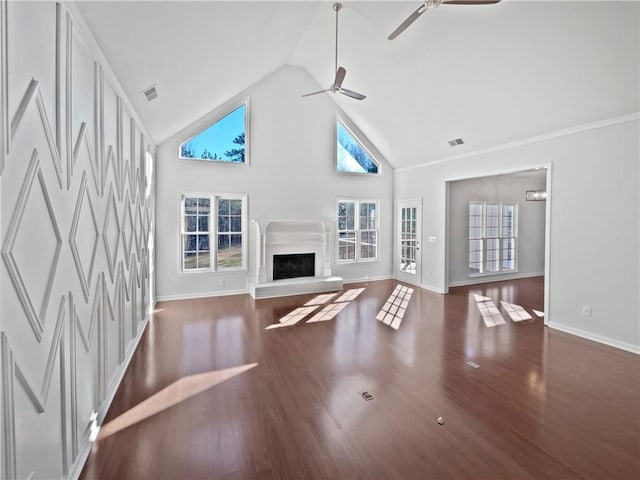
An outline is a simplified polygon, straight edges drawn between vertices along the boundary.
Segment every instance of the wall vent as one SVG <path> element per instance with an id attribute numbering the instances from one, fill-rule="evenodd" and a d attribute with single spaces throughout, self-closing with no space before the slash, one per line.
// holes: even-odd
<path id="1" fill-rule="evenodd" d="M 448 144 L 452 147 L 453 147 L 464 144 L 465 143 L 463 139 L 461 138 L 458 138 L 448 141 Z"/>
<path id="2" fill-rule="evenodd" d="M 153 100 L 158 97 L 158 95 L 157 90 L 155 85 L 153 85 L 143 90 L 142 92 L 147 100 L 149 102 Z"/>

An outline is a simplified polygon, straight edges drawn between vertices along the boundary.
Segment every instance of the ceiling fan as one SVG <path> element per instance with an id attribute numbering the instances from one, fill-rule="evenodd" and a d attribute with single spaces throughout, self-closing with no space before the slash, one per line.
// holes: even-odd
<path id="1" fill-rule="evenodd" d="M 341 87 L 346 74 L 346 69 L 341 66 L 338 67 L 337 59 L 338 55 L 338 13 L 342 7 L 342 3 L 334 3 L 332 7 L 336 13 L 335 30 L 335 75 L 333 84 L 329 88 L 322 90 L 302 95 L 302 97 L 305 97 L 322 93 L 327 92 L 339 93 L 358 100 L 362 100 L 366 98 L 366 96 L 360 93 Z"/>
<path id="2" fill-rule="evenodd" d="M 500 2 L 500 0 L 424 0 L 424 3 L 414 12 L 389 35 L 388 39 L 393 40 L 412 24 L 415 20 L 428 10 L 438 7 L 442 4 L 459 5 L 480 5 L 495 4 Z"/>

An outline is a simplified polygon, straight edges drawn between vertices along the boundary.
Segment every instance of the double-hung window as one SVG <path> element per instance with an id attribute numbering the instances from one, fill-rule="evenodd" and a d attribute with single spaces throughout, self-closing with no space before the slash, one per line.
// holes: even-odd
<path id="1" fill-rule="evenodd" d="M 470 202 L 469 207 L 469 215 L 468 220 L 469 230 L 469 245 L 468 267 L 471 274 L 486 274 L 516 271 L 516 239 L 517 227 L 516 218 L 517 206 L 513 204 L 507 204 L 476 202 Z"/>
<path id="2" fill-rule="evenodd" d="M 242 269 L 246 269 L 246 232 L 247 228 L 246 195 L 230 194 L 184 194 L 181 198 L 180 212 L 181 238 L 181 272 L 198 272 Z"/>
<path id="3" fill-rule="evenodd" d="M 378 224 L 379 202 L 371 200 L 338 200 L 337 219 L 338 262 L 351 262 L 376 260 L 378 251 Z"/>

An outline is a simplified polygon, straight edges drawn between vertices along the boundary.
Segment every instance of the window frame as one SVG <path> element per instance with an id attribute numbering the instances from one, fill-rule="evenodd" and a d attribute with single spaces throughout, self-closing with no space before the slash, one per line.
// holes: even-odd
<path id="1" fill-rule="evenodd" d="M 178 274 L 183 275 L 237 272 L 248 270 L 248 242 L 249 238 L 248 223 L 248 195 L 244 193 L 198 192 L 180 192 L 178 196 L 179 213 L 178 218 Z M 206 233 L 209 237 L 209 248 L 210 262 L 208 268 L 185 268 L 184 236 L 201 233 L 187 232 L 185 228 L 185 198 L 208 198 L 210 202 L 209 207 L 208 229 Z M 218 199 L 241 200 L 241 226 L 240 235 L 242 235 L 242 262 L 241 266 L 223 267 L 218 267 L 218 235 L 222 233 L 228 235 L 235 234 L 231 232 L 218 232 Z"/>
<path id="2" fill-rule="evenodd" d="M 338 115 L 336 115 L 336 121 L 334 127 L 334 170 L 337 174 L 365 176 L 382 176 L 382 162 L 378 159 L 379 155 L 377 153 L 373 153 L 375 149 L 371 143 L 353 123 Z M 377 173 L 361 172 L 354 172 L 342 171 L 338 169 L 338 124 L 340 124 L 356 141 L 363 150 L 369 155 L 376 165 L 378 170 Z"/>
<path id="3" fill-rule="evenodd" d="M 380 246 L 379 242 L 380 236 L 380 201 L 377 199 L 365 199 L 339 198 L 336 202 L 336 225 L 335 246 L 336 250 L 335 263 L 338 264 L 361 263 L 367 263 L 379 261 L 380 257 L 379 252 Z M 355 255 L 353 259 L 340 259 L 340 233 L 350 233 L 353 232 L 355 237 Z M 348 229 L 340 230 L 339 225 L 339 207 L 341 203 L 350 203 L 354 205 L 354 215 L 353 230 Z M 364 229 L 361 228 L 361 204 L 375 204 L 375 229 L 368 228 Z M 375 257 L 367 258 L 362 258 L 361 254 L 362 240 L 362 233 L 373 232 L 376 238 L 375 245 Z"/>
<path id="4" fill-rule="evenodd" d="M 222 165 L 226 164 L 237 165 L 250 165 L 250 120 L 251 104 L 250 97 L 244 97 L 240 99 L 235 99 L 226 103 L 214 111 L 211 116 L 207 116 L 207 121 L 199 122 L 205 125 L 201 127 L 194 134 L 190 134 L 187 139 L 181 142 L 178 146 L 178 160 L 195 161 Z M 244 147 L 245 153 L 245 161 L 241 163 L 229 161 L 221 159 L 207 159 L 192 157 L 182 157 L 182 147 L 192 139 L 196 137 L 244 105 L 245 107 L 244 129 L 245 137 L 245 143 Z"/>
<path id="5" fill-rule="evenodd" d="M 518 269 L 518 206 L 517 202 L 469 201 L 467 213 L 467 273 L 469 277 L 475 277 L 517 273 Z M 480 232 L 480 237 L 471 237 L 471 211 L 472 205 L 482 205 Z M 471 265 L 471 241 L 479 241 L 482 249 L 473 252 L 480 252 L 480 272 L 473 271 Z M 505 236 L 505 214 L 505 207 L 510 207 L 512 212 L 511 236 Z M 497 207 L 497 216 L 491 216 L 497 219 L 497 225 L 488 225 L 488 207 Z M 510 269 L 504 268 L 505 261 L 511 261 L 514 266 Z M 513 252 L 512 259 L 506 259 L 504 254 L 508 250 Z M 505 240 L 511 242 L 512 248 L 504 249 Z M 489 270 L 490 262 L 497 266 L 497 270 Z M 497 258 L 490 258 L 489 252 L 497 252 Z M 490 243 L 497 244 L 497 249 L 489 249 Z"/>

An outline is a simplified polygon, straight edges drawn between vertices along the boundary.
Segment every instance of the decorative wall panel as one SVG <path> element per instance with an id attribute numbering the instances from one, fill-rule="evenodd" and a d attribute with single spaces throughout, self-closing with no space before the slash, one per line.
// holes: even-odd
<path id="1" fill-rule="evenodd" d="M 102 419 L 150 312 L 152 300 L 153 244 L 153 147 L 145 143 L 145 134 L 88 32 L 83 32 L 65 6 L 49 2 L 0 2 L 0 255 L 2 259 L 0 274 L 0 354 L 1 362 L 2 478 L 75 478 L 89 450 L 93 418 Z"/>

